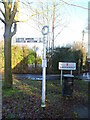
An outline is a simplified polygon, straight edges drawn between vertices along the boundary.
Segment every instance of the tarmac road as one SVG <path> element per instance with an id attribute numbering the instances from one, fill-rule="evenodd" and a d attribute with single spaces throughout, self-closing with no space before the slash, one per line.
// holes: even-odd
<path id="1" fill-rule="evenodd" d="M 13 76 L 17 79 L 29 79 L 38 80 L 42 80 L 42 75 L 38 74 L 13 74 Z M 55 80 L 60 79 L 60 75 L 58 74 L 54 74 L 52 75 L 50 74 L 46 76 L 46 80 Z"/>
<path id="2" fill-rule="evenodd" d="M 38 80 L 42 80 L 42 75 L 38 74 L 13 74 L 13 76 L 17 79 L 27 79 Z M 60 74 L 50 74 L 46 75 L 46 80 L 55 80 L 60 79 Z M 77 79 L 78 78 L 86 81 L 86 82 L 90 81 L 90 74 L 89 72 L 87 77 L 87 74 L 85 74 L 78 76 L 73 76 Z"/>

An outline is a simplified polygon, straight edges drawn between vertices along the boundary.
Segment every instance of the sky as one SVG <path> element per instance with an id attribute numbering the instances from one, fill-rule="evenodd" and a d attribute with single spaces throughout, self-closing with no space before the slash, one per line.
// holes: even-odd
<path id="1" fill-rule="evenodd" d="M 78 41 L 82 40 L 82 32 L 84 29 L 86 33 L 87 31 L 85 29 L 88 25 L 88 12 L 87 10 L 76 7 L 66 5 L 68 10 L 69 18 L 70 21 L 67 27 L 66 27 L 58 38 L 60 37 L 60 40 L 63 41 L 64 46 L 67 42 L 69 44 L 75 42 L 73 41 Z M 73 4 L 77 4 L 77 5 L 86 7 L 87 9 L 88 5 L 88 0 L 77 0 L 76 2 L 72 2 Z M 89 34 L 85 33 L 85 41 L 84 41 L 87 45 L 87 41 L 88 35 Z M 73 1 L 75 0 L 71 0 Z"/>
<path id="2" fill-rule="evenodd" d="M 65 13 L 63 21 L 64 19 L 66 22 L 66 26 L 62 31 L 60 35 L 59 34 L 55 41 L 55 46 L 64 46 L 68 44 L 73 44 L 73 42 L 80 41 L 82 41 L 82 31 L 85 30 L 85 35 L 84 40 L 85 46 L 87 49 L 86 45 L 87 47 L 88 39 L 88 34 L 86 30 L 86 28 L 88 25 L 88 10 L 80 8 L 80 7 L 71 6 L 71 5 L 64 4 L 64 7 L 61 8 L 64 10 L 61 10 Z M 12 38 L 21 37 L 43 37 L 41 31 L 41 29 L 43 26 L 38 29 L 37 24 L 38 23 L 33 22 L 33 21 L 31 18 L 30 20 L 24 23 L 19 23 L 17 29 L 17 34 Z M 82 7 L 88 8 L 88 4 L 89 0 L 63 0 L 69 3 L 74 4 L 80 6 L 84 6 Z M 29 10 L 25 10 L 24 7 L 20 5 L 19 8 L 21 8 L 21 12 L 22 12 L 20 16 L 19 15 L 20 19 L 24 19 L 24 20 L 28 18 L 29 18 L 30 14 L 28 16 Z M 4 29 L 2 24 L 0 21 L 0 40 L 3 36 L 3 33 Z M 56 33 L 60 31 L 61 28 L 59 26 L 56 31 Z M 38 3 L 34 1 L 34 7 L 32 2 L 31 4 L 34 8 L 36 3 L 37 4 Z M 31 3 L 31 0 L 27 0 L 30 1 Z M 51 1 L 49 0 L 48 0 L 49 2 Z M 26 12 L 27 15 L 25 15 Z M 47 0 L 43 0 L 45 1 Z M 56 0 L 58 1 L 60 0 Z M 22 13 L 24 12 L 24 14 Z M 24 8 L 24 11 L 23 10 Z M 41 47 L 41 44 L 40 45 Z"/>

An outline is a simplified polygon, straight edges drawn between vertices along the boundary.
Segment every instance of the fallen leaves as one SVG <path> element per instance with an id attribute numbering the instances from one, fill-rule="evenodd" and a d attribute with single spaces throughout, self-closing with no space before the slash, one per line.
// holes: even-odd
<path id="1" fill-rule="evenodd" d="M 87 99 L 85 102 L 85 96 L 83 96 L 83 93 L 85 93 L 85 91 L 82 93 L 80 90 L 78 83 L 75 83 L 73 95 L 73 97 L 62 97 L 62 90 L 60 85 L 57 84 L 60 83 L 56 81 L 56 83 L 52 81 L 48 82 L 50 81 L 47 82 L 48 86 L 47 84 L 46 101 L 46 108 L 41 108 L 41 82 L 37 81 L 25 80 L 16 80 L 15 84 L 14 85 L 14 92 L 10 93 L 10 90 L 9 93 L 11 94 L 8 94 L 8 92 L 2 92 L 4 93 L 3 98 L 3 106 L 2 111 L 3 119 L 7 119 L 5 118 L 12 119 L 18 119 L 18 118 L 22 119 L 26 119 L 30 118 L 33 119 L 38 118 L 38 119 L 42 118 L 46 118 L 50 119 L 55 118 L 73 118 L 78 116 L 73 109 L 73 106 L 77 104 L 88 104 Z M 50 86 L 51 84 L 51 88 Z M 7 93 L 8 95 L 7 97 Z M 87 92 L 87 89 L 86 90 Z"/>

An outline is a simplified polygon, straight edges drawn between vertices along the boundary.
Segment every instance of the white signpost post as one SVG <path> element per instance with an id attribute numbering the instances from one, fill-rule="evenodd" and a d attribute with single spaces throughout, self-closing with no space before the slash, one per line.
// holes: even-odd
<path id="1" fill-rule="evenodd" d="M 46 45 L 45 34 L 46 36 L 49 32 L 49 27 L 48 26 L 44 26 L 42 29 L 43 39 L 43 54 L 42 63 L 43 71 L 42 70 L 43 74 L 42 78 L 43 76 L 42 85 L 42 102 L 41 107 L 45 107 L 46 106 L 45 103 L 45 98 L 46 84 L 46 69 L 47 65 L 46 54 Z"/>
<path id="2" fill-rule="evenodd" d="M 61 86 L 62 84 L 62 78 L 63 70 L 70 70 L 71 72 L 71 76 L 72 74 L 72 70 L 76 70 L 76 63 L 70 62 L 59 62 L 59 70 L 61 70 Z"/>

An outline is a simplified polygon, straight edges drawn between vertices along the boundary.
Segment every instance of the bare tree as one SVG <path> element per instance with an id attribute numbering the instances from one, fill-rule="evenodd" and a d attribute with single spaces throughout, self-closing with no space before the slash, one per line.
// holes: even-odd
<path id="1" fill-rule="evenodd" d="M 4 78 L 5 82 L 4 83 L 4 87 L 7 88 L 12 88 L 12 77 L 11 62 L 11 41 L 12 37 L 16 34 L 16 30 L 17 22 L 15 19 L 16 14 L 18 9 L 18 0 L 14 0 L 14 2 L 11 0 L 6 0 L 8 1 L 4 0 L 1 0 L 0 3 L 1 4 L 4 6 L 4 12 L 0 7 L 0 11 L 2 15 L 0 18 L 0 19 L 3 23 L 5 28 L 4 35 L 4 59 L 5 63 Z"/>
<path id="2" fill-rule="evenodd" d="M 38 10 L 37 7 L 36 9 L 30 6 L 30 9 L 34 15 L 35 14 L 37 15 L 33 17 L 33 21 L 35 22 L 39 29 L 40 31 L 42 28 L 42 26 L 47 25 L 49 26 L 50 37 L 52 38 L 48 38 L 47 44 L 52 47 L 53 50 L 54 48 L 54 44 L 55 40 L 62 31 L 63 29 L 66 25 L 67 24 L 69 24 L 64 20 L 66 20 L 64 16 L 64 14 L 61 10 L 64 5 L 65 4 L 56 0 L 49 1 L 47 0 L 45 2 L 40 0 L 38 0 L 38 3 L 36 3 L 36 7 L 38 6 Z M 59 29 L 58 31 L 56 30 Z M 51 43 L 50 41 L 51 39 Z"/>
<path id="3" fill-rule="evenodd" d="M 23 6 L 24 9 L 29 11 L 26 12 L 28 13 L 23 13 L 24 15 L 27 14 L 27 17 L 29 17 L 25 20 L 19 20 L 25 22 L 26 22 L 30 20 L 30 19 L 34 20 L 32 21 L 37 25 L 33 27 L 39 31 L 41 31 L 41 30 L 44 25 L 48 25 L 49 27 L 50 35 L 49 35 L 47 43 L 50 48 L 51 46 L 53 50 L 54 48 L 54 43 L 56 39 L 60 34 L 66 26 L 69 23 L 65 20 L 67 20 L 65 14 L 66 16 L 65 12 L 64 5 L 65 3 L 55 0 L 47 1 L 49 0 L 44 1 L 38 0 L 33 1 L 33 5 L 31 5 L 32 1 L 31 3 L 27 2 L 27 0 L 26 0 L 22 2 L 21 2 Z M 57 30 L 58 28 L 58 32 Z"/>

